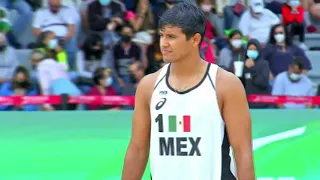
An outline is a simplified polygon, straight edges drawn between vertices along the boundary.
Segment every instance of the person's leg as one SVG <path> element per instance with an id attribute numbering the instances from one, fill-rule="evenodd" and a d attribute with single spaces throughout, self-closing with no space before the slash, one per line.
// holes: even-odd
<path id="1" fill-rule="evenodd" d="M 19 34 L 24 31 L 26 25 L 30 24 L 32 17 L 33 14 L 32 9 L 29 5 L 28 3 L 23 0 L 17 0 L 12 3 L 12 9 L 13 9 L 17 11 L 19 15 L 17 20 L 14 23 L 13 27 L 13 31 L 15 35 Z"/>
<path id="2" fill-rule="evenodd" d="M 227 6 L 223 9 L 224 19 L 224 29 L 227 30 L 232 28 L 233 20 L 234 16 L 235 16 L 233 11 L 232 6 Z"/>
<path id="3" fill-rule="evenodd" d="M 296 24 L 295 27 L 295 35 L 296 33 L 299 37 L 299 41 L 302 43 L 304 43 L 305 39 L 305 28 L 304 24 Z"/>
<path id="4" fill-rule="evenodd" d="M 70 70 L 74 70 L 75 66 L 75 61 L 77 49 L 76 37 L 75 36 L 73 37 L 67 41 L 65 45 L 64 44 L 64 49 L 65 49 L 68 55 L 68 61 L 70 69 Z"/>
<path id="5" fill-rule="evenodd" d="M 8 41 L 9 44 L 16 49 L 20 49 L 21 48 L 21 44 L 17 41 L 16 37 L 13 32 L 14 31 L 8 31 L 6 35 L 6 37 Z"/>

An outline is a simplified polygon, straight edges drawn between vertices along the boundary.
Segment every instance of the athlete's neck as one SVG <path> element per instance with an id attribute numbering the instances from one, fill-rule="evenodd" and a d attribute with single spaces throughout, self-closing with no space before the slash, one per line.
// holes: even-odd
<path id="1" fill-rule="evenodd" d="M 171 64 L 171 74 L 177 77 L 185 77 L 187 78 L 203 72 L 199 72 L 204 68 L 202 67 L 207 66 L 207 62 L 206 62 L 200 58 L 199 54 L 194 55 L 196 56 L 189 56 L 189 57 L 176 62 Z"/>

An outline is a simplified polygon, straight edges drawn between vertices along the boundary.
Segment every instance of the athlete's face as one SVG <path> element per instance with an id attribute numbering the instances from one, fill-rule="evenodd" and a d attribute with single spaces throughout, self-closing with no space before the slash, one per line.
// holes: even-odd
<path id="1" fill-rule="evenodd" d="M 197 33 L 192 37 L 188 40 L 187 39 L 185 34 L 183 33 L 181 28 L 175 26 L 165 25 L 160 31 L 160 46 L 161 52 L 163 56 L 163 61 L 166 63 L 170 63 L 175 62 L 181 60 L 189 54 L 194 51 L 198 49 L 198 46 L 201 40 L 201 36 Z"/>

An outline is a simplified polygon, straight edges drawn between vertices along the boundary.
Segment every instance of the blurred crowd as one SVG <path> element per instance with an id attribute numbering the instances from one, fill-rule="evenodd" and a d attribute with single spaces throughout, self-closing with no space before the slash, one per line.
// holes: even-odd
<path id="1" fill-rule="evenodd" d="M 47 95 L 57 95 L 64 94 L 75 95 L 112 96 L 117 95 L 131 96 L 135 94 L 136 86 L 143 77 L 160 69 L 164 64 L 160 50 L 157 26 L 159 18 L 163 12 L 179 3 L 186 2 L 197 4 L 204 12 L 207 19 L 205 36 L 200 48 L 200 53 L 203 59 L 209 62 L 214 63 L 238 76 L 242 81 L 248 95 L 253 94 L 306 96 L 314 96 L 317 92 L 307 73 L 312 69 L 312 65 L 304 52 L 310 50 L 305 43 L 305 34 L 310 33 L 320 33 L 314 23 L 320 23 L 320 0 L 314 0 L 1 0 L 0 5 L 0 96 Z M 0 110 L 20 110 L 24 111 L 45 110 L 58 110 L 62 107 L 47 104 L 40 106 L 33 105 L 17 106 L 0 105 Z M 132 109 L 132 107 L 95 105 L 83 105 L 79 106 L 70 104 L 68 110 L 77 110 Z M 32 53 L 29 59 L 32 66 L 32 70 L 20 65 L 15 52 L 20 49 L 31 49 Z M 268 104 L 250 103 L 250 108 L 313 108 L 312 105 L 287 104 L 272 106 Z M 35 42 L 25 44 L 18 39 L 20 35 L 30 23 L 32 27 L 32 35 L 36 38 Z M 18 16 L 14 22 L 10 22 L 9 11 L 16 11 Z M 316 51 L 320 46 L 320 42 L 318 47 L 313 47 Z"/>

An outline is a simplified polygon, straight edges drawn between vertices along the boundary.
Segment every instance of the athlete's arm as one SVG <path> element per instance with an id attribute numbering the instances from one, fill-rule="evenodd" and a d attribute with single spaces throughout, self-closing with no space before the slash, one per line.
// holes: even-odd
<path id="1" fill-rule="evenodd" d="M 233 149 L 236 162 L 237 172 L 237 176 L 238 180 L 255 180 L 253 157 L 252 143 L 251 120 L 250 113 L 247 100 L 246 94 L 243 86 L 241 82 L 237 77 L 232 74 L 219 68 L 217 76 L 217 92 L 219 99 L 221 110 L 222 115 L 225 122 L 229 138 L 230 143 Z"/>
<path id="2" fill-rule="evenodd" d="M 142 79 L 137 88 L 135 100 L 135 106 L 133 115 L 132 128 L 132 133 L 130 143 L 126 154 L 122 176 L 122 180 L 141 180 L 148 160 L 149 151 L 150 135 L 151 128 L 150 113 L 150 109 L 149 107 L 154 83 L 152 75 L 148 75 Z"/>

